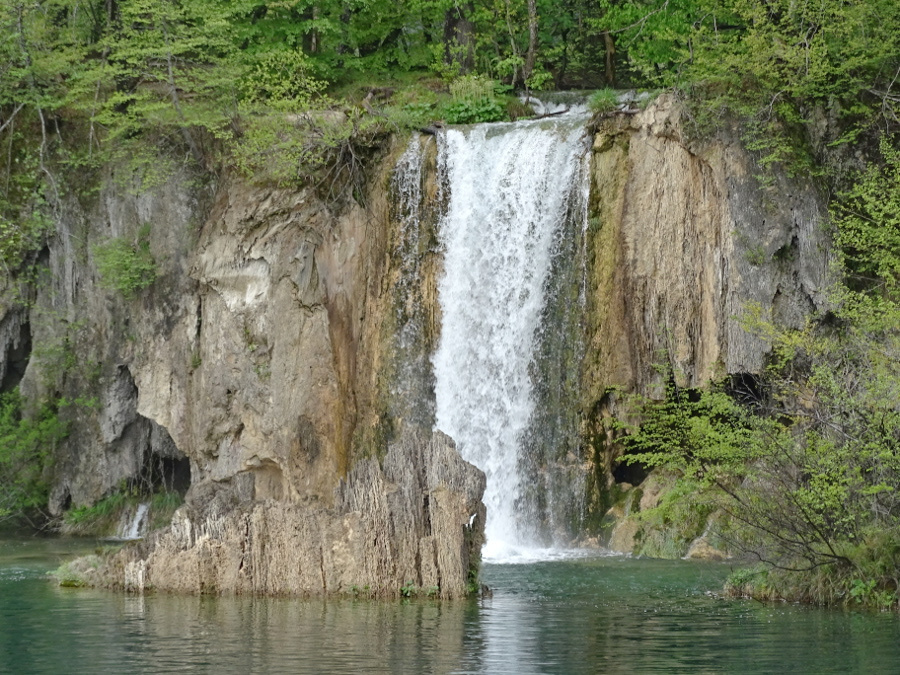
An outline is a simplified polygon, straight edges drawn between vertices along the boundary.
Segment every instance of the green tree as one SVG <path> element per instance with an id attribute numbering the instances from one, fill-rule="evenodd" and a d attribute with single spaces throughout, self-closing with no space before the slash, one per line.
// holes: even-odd
<path id="1" fill-rule="evenodd" d="M 19 392 L 15 391 L 0 395 L 0 519 L 37 512 L 46 505 L 48 495 L 46 473 L 56 447 L 66 434 L 66 424 L 59 418 L 55 406 L 48 404 L 42 406 L 31 416 L 23 413 L 23 402 Z"/>
<path id="2" fill-rule="evenodd" d="M 881 161 L 871 165 L 854 180 L 852 186 L 835 201 L 833 209 L 837 226 L 837 242 L 843 253 L 849 286 L 855 289 L 875 291 L 886 296 L 892 301 L 900 301 L 896 294 L 900 286 L 900 153 L 887 136 L 880 141 Z"/>

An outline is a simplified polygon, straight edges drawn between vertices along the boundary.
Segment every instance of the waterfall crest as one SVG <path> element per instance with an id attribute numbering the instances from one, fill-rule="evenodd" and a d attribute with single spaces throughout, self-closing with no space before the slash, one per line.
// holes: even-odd
<path id="1" fill-rule="evenodd" d="M 449 199 L 438 229 L 444 256 L 444 273 L 438 288 L 442 317 L 441 339 L 433 357 L 437 427 L 455 439 L 463 456 L 487 474 L 487 489 L 484 499 L 488 509 L 486 559 L 505 560 L 526 557 L 539 543 L 523 496 L 526 479 L 522 451 L 535 411 L 534 357 L 541 335 L 554 256 L 559 253 L 573 214 L 585 211 L 572 203 L 584 199 L 584 117 L 474 126 L 467 129 L 451 129 L 439 137 L 439 166 Z"/>

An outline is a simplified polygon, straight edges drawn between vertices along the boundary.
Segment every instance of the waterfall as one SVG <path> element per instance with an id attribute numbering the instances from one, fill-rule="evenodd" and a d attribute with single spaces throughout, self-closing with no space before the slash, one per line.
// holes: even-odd
<path id="1" fill-rule="evenodd" d="M 144 534 L 148 526 L 147 517 L 150 505 L 149 501 L 138 504 L 134 511 L 127 509 L 123 512 L 115 539 L 126 540 L 133 540 L 141 538 Z"/>
<path id="2" fill-rule="evenodd" d="M 488 480 L 484 499 L 488 509 L 486 559 L 503 560 L 530 558 L 542 541 L 535 522 L 543 519 L 526 493 L 537 472 L 527 469 L 532 463 L 523 454 L 524 445 L 541 445 L 533 430 L 540 372 L 535 359 L 544 335 L 565 330 L 566 326 L 541 326 L 548 317 L 548 300 L 556 259 L 571 250 L 570 239 L 581 236 L 585 214 L 585 147 L 584 116 L 561 117 L 550 120 L 484 125 L 449 130 L 439 137 L 439 166 L 449 199 L 438 229 L 444 256 L 444 273 L 438 288 L 442 316 L 441 337 L 433 359 L 436 405 L 436 427 L 454 437 L 463 457 L 485 471 Z"/>
<path id="3" fill-rule="evenodd" d="M 426 326 L 428 314 L 422 295 L 423 291 L 422 274 L 433 234 L 433 205 L 429 210 L 423 184 L 425 156 L 422 139 L 414 135 L 396 165 L 391 179 L 392 200 L 392 221 L 397 224 L 397 234 L 393 245 L 392 258 L 398 262 L 392 290 L 394 300 L 393 315 L 395 341 L 391 356 L 393 373 L 389 400 L 392 417 L 403 420 L 413 426 L 430 427 L 434 423 L 433 383 Z"/>

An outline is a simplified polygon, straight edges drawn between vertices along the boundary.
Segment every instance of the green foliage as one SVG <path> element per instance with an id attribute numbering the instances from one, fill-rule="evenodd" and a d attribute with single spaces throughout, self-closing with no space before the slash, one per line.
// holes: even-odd
<path id="1" fill-rule="evenodd" d="M 640 463 L 648 467 L 661 467 L 691 481 L 702 487 L 712 487 L 742 471 L 756 451 L 753 429 L 756 420 L 748 411 L 737 405 L 721 386 L 702 391 L 688 390 L 678 386 L 670 372 L 666 372 L 667 381 L 664 401 L 658 402 L 647 400 L 642 403 L 641 425 L 624 439 L 627 461 Z"/>
<path id="2" fill-rule="evenodd" d="M 309 111 L 315 99 L 323 94 L 327 83 L 315 76 L 310 60 L 300 49 L 292 50 L 272 50 L 256 55 L 252 67 L 248 68 L 239 85 L 240 93 L 244 108 L 252 112 L 254 106 L 264 105 L 273 109 L 291 112 Z"/>
<path id="3" fill-rule="evenodd" d="M 900 153 L 886 136 L 879 142 L 883 162 L 871 165 L 835 202 L 833 208 L 837 230 L 837 243 L 842 250 L 851 288 L 874 291 L 876 295 L 891 293 L 891 300 L 900 300 L 894 293 L 900 286 Z"/>
<path id="4" fill-rule="evenodd" d="M 48 486 L 46 477 L 56 446 L 67 435 L 67 424 L 59 417 L 56 406 L 44 403 L 31 415 L 23 410 L 23 401 L 17 389 L 0 396 L 0 519 L 38 511 L 45 506 L 48 496 Z"/>
<path id="5" fill-rule="evenodd" d="M 815 109 L 827 109 L 843 126 L 840 142 L 852 141 L 862 130 L 874 124 L 897 127 L 900 99 L 893 89 L 900 62 L 900 6 L 891 0 L 850 3 L 839 0 L 805 3 L 782 0 L 761 3 L 750 0 L 631 0 L 624 2 L 606 1 L 602 24 L 619 34 L 618 44 L 626 46 L 630 66 L 649 82 L 679 89 L 689 104 L 699 133 L 705 134 L 718 125 L 727 110 L 745 120 L 745 140 L 760 153 L 762 165 L 781 163 L 794 172 L 807 173 L 816 167 L 810 159 L 804 127 Z"/>
<path id="6" fill-rule="evenodd" d="M 591 110 L 596 113 L 603 113 L 615 110 L 618 105 L 618 93 L 614 90 L 610 88 L 605 88 L 596 91 L 589 97 L 588 104 Z"/>
<path id="7" fill-rule="evenodd" d="M 443 108 L 443 115 L 446 121 L 451 124 L 467 124 L 499 121 L 506 118 L 506 107 L 495 94 L 497 83 L 491 80 L 475 76 L 465 76 L 457 79 L 450 85 L 452 101 Z"/>
<path id="8" fill-rule="evenodd" d="M 685 555 L 692 541 L 703 534 L 707 527 L 707 521 L 716 508 L 716 503 L 708 489 L 697 481 L 683 476 L 671 485 L 665 486 L 668 481 L 663 479 L 663 489 L 657 506 L 641 511 L 636 511 L 640 502 L 640 493 L 636 490 L 631 498 L 631 517 L 635 519 L 640 527 L 635 536 L 635 552 L 641 555 L 669 559 L 679 558 Z"/>
<path id="9" fill-rule="evenodd" d="M 78 559 L 77 560 L 64 563 L 58 568 L 51 573 L 61 587 L 72 588 L 79 588 L 91 585 L 89 578 L 94 570 L 99 569 L 102 564 L 103 560 L 99 554 L 92 554 Z"/>
<path id="10" fill-rule="evenodd" d="M 65 512 L 64 523 L 76 531 L 113 531 L 122 510 L 129 502 L 129 496 L 124 492 L 116 492 L 100 500 L 93 505 L 73 508 Z"/>
<path id="11" fill-rule="evenodd" d="M 445 120 L 451 124 L 468 124 L 500 121 L 506 117 L 505 107 L 498 101 L 494 99 L 485 99 L 481 101 L 458 101 L 448 104 L 443 110 Z"/>
<path id="12" fill-rule="evenodd" d="M 897 155 L 892 145 L 882 143 L 885 165 L 864 172 L 860 181 L 842 196 L 834 217 L 850 283 L 833 289 L 829 314 L 799 330 L 780 327 L 765 319 L 759 309 L 749 311 L 746 326 L 773 345 L 770 363 L 753 396 L 739 404 L 732 395 L 733 382 L 701 392 L 680 389 L 670 375 L 664 402 L 643 402 L 643 422 L 625 442 L 629 460 L 670 472 L 681 479 L 672 499 L 689 513 L 698 504 L 713 504 L 721 515 L 720 533 L 733 549 L 747 551 L 770 565 L 768 573 L 732 581 L 735 592 L 760 597 L 783 597 L 819 602 L 844 602 L 880 608 L 897 606 L 897 561 L 900 549 L 900 356 L 899 248 L 892 238 L 897 228 L 894 194 L 897 188 Z"/>
<path id="13" fill-rule="evenodd" d="M 157 266 L 149 246 L 149 228 L 143 228 L 134 242 L 123 238 L 113 238 L 95 246 L 93 251 L 102 286 L 119 292 L 127 299 L 133 298 L 135 294 L 151 285 L 155 281 L 157 274 Z"/>
<path id="14" fill-rule="evenodd" d="M 450 92 L 454 101 L 477 101 L 494 98 L 495 81 L 477 76 L 464 76 L 458 78 L 451 83 L 450 88 Z"/>
<path id="15" fill-rule="evenodd" d="M 176 510 L 184 503 L 184 498 L 178 493 L 173 491 L 164 490 L 155 493 L 151 498 L 150 511 L 150 528 L 153 529 L 164 527 L 169 524 Z"/>
<path id="16" fill-rule="evenodd" d="M 93 504 L 69 509 L 63 516 L 64 531 L 71 534 L 102 536 L 114 535 L 126 510 L 134 511 L 140 503 L 148 501 L 148 496 L 135 487 L 129 488 L 123 485 L 119 490 L 110 494 Z M 150 506 L 149 510 L 150 528 L 155 529 L 166 526 L 171 520 L 173 514 L 183 502 L 182 496 L 176 492 L 161 490 L 149 497 Z"/>
<path id="17" fill-rule="evenodd" d="M 52 228 L 50 220 L 39 210 L 33 205 L 17 212 L 13 205 L 4 202 L 0 198 L 0 262 L 8 270 L 17 270 L 29 252 L 39 249 Z"/>

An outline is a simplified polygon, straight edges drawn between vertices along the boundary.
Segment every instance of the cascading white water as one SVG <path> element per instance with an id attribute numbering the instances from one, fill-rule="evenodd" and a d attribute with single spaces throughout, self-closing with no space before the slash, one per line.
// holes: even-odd
<path id="1" fill-rule="evenodd" d="M 119 525 L 117 534 L 115 538 L 121 540 L 133 540 L 141 538 L 147 528 L 147 517 L 150 505 L 148 502 L 139 503 L 132 514 L 129 510 L 125 512 Z"/>
<path id="2" fill-rule="evenodd" d="M 571 212 L 571 201 L 584 193 L 576 183 L 583 175 L 581 158 L 585 155 L 584 117 L 476 126 L 466 129 L 450 129 L 439 138 L 439 158 L 443 184 L 449 191 L 449 202 L 438 229 L 444 252 L 444 274 L 439 283 L 442 323 L 440 343 L 433 358 L 436 401 L 436 427 L 454 437 L 463 456 L 487 474 L 487 488 L 484 499 L 488 509 L 486 559 L 501 560 L 528 556 L 535 545 L 529 525 L 519 517 L 523 510 L 520 450 L 535 406 L 531 370 L 545 298 L 545 288 L 557 243 Z"/>
<path id="3" fill-rule="evenodd" d="M 391 255 L 397 262 L 397 275 L 393 290 L 394 304 L 395 340 L 392 365 L 394 372 L 391 390 L 390 405 L 392 415 L 414 425 L 425 427 L 432 425 L 434 413 L 430 393 L 433 387 L 428 351 L 425 341 L 426 310 L 421 298 L 422 288 L 421 276 L 424 220 L 423 203 L 424 154 L 422 141 L 414 135 L 395 167 L 391 182 L 392 194 L 392 218 L 398 225 L 398 235 Z"/>

